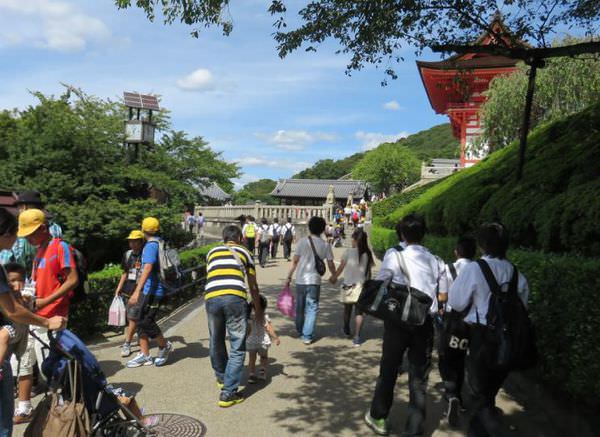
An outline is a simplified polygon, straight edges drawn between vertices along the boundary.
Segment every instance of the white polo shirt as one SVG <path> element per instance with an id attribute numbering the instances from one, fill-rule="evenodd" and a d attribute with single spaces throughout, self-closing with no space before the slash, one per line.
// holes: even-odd
<path id="1" fill-rule="evenodd" d="M 437 296 L 438 292 L 447 292 L 448 286 L 446 275 L 445 264 L 441 259 L 430 253 L 428 249 L 420 245 L 407 245 L 405 249 L 401 252 L 403 257 L 411 279 L 410 286 L 429 295 L 433 301 L 429 312 L 436 313 L 438 309 Z M 402 272 L 399 261 L 399 252 L 395 249 L 389 249 L 385 255 L 380 269 L 377 276 L 377 280 L 388 280 L 392 277 L 392 282 L 399 285 L 408 285 L 408 280 Z"/>
<path id="2" fill-rule="evenodd" d="M 484 326 L 486 323 L 486 318 L 489 306 L 489 300 L 491 292 L 484 275 L 479 266 L 475 261 L 465 266 L 450 288 L 448 299 L 448 303 L 454 310 L 463 311 L 472 303 L 470 310 L 464 320 L 468 323 L 473 324 L 478 322 Z M 511 263 L 504 259 L 494 258 L 487 256 L 481 257 L 487 262 L 502 290 L 506 292 L 513 273 L 513 267 Z M 523 303 L 527 306 L 529 291 L 528 284 L 526 279 L 519 271 L 518 280 L 518 287 L 517 292 Z"/>

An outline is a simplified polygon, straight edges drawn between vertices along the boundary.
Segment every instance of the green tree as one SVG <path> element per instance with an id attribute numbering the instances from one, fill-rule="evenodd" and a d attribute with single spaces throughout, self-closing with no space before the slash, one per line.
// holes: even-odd
<path id="1" fill-rule="evenodd" d="M 304 170 L 293 176 L 293 178 L 302 179 L 332 179 L 336 180 L 352 172 L 353 167 L 364 157 L 364 153 L 357 153 L 339 160 L 327 159 L 318 161 L 311 167 Z"/>
<path id="2" fill-rule="evenodd" d="M 189 139 L 181 132 L 166 132 L 154 146 L 144 148 L 135 163 L 129 163 L 127 150 L 123 146 L 123 129 L 124 109 L 119 103 L 97 98 L 67 86 L 65 93 L 57 98 L 36 93 L 39 103 L 20 111 L 0 111 L 0 156 L 3 160 L 3 170 L 0 176 L 0 186 L 18 190 L 33 189 L 41 192 L 57 222 L 63 226 L 66 238 L 83 250 L 92 268 L 101 267 L 105 262 L 118 260 L 127 232 L 138 227 L 143 216 L 153 214 L 160 218 L 164 232 L 176 245 L 185 242 L 177 228 L 185 205 L 200 199 L 195 186 L 205 178 L 222 181 L 218 178 L 237 177 L 237 166 L 227 163 L 200 138 Z M 160 127 L 169 128 L 168 117 L 162 117 Z"/>
<path id="3" fill-rule="evenodd" d="M 233 194 L 233 203 L 237 205 L 242 205 L 250 203 L 253 203 L 258 200 L 265 204 L 276 204 L 276 199 L 269 194 L 274 190 L 277 183 L 276 181 L 267 178 L 252 182 L 245 185 L 238 191 Z"/>
<path id="4" fill-rule="evenodd" d="M 419 179 L 420 166 L 420 162 L 408 148 L 391 143 L 384 143 L 377 148 L 367 153 L 365 157 L 357 164 L 352 173 L 353 178 L 369 181 L 376 192 L 384 192 L 388 194 L 392 192 L 401 190 L 415 182 Z"/>
<path id="5" fill-rule="evenodd" d="M 548 61 L 546 67 L 539 71 L 536 83 L 536 93 L 532 101 L 531 127 L 535 128 L 540 122 L 553 121 L 582 110 L 586 107 L 600 100 L 600 56 L 596 55 L 596 63 L 578 58 L 557 58 Z M 510 76 L 502 76 L 493 80 L 486 94 L 488 99 L 482 109 L 484 129 L 482 144 L 487 143 L 492 151 L 506 146 L 519 137 L 523 98 L 527 88 L 527 67 L 521 64 L 519 70 Z"/>

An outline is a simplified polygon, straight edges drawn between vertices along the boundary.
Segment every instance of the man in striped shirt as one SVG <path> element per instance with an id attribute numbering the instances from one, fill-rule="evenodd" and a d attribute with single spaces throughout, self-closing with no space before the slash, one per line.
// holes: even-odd
<path id="1" fill-rule="evenodd" d="M 242 232 L 239 227 L 231 225 L 223 230 L 223 244 L 212 249 L 207 255 L 207 283 L 205 287 L 205 300 L 210 338 L 210 358 L 217 380 L 217 384 L 221 389 L 218 405 L 222 407 L 229 407 L 243 401 L 244 397 L 237 392 L 242 375 L 245 358 L 245 341 L 247 330 L 247 307 L 248 289 L 251 295 L 257 320 L 262 320 L 263 314 L 259 298 L 259 292 L 253 258 L 249 251 L 242 245 Z M 225 343 L 226 333 L 230 339 L 230 349 L 228 355 Z"/>

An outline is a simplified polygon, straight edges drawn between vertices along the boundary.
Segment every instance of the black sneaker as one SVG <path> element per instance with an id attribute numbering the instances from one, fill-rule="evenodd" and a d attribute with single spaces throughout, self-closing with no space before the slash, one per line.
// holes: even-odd
<path id="1" fill-rule="evenodd" d="M 457 397 L 453 397 L 449 399 L 447 414 L 447 419 L 450 426 L 454 427 L 458 426 L 458 422 L 460 407 L 460 401 Z"/>
<path id="2" fill-rule="evenodd" d="M 238 404 L 244 401 L 246 399 L 242 395 L 237 392 L 229 394 L 222 392 L 219 399 L 218 406 L 224 408 L 230 407 L 234 405 Z"/>

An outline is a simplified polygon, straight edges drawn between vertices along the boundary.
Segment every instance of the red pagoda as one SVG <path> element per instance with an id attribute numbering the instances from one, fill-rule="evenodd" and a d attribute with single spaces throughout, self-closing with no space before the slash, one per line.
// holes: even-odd
<path id="1" fill-rule="evenodd" d="M 517 60 L 502 56 L 481 53 L 477 54 L 470 53 L 451 56 L 444 60 L 431 62 L 417 61 L 417 65 L 431 105 L 437 114 L 447 114 L 450 119 L 454 136 L 460 140 L 461 148 L 460 162 L 463 167 L 472 165 L 477 162 L 483 157 L 482 153 L 473 150 L 472 145 L 481 133 L 480 108 L 485 100 L 484 92 L 488 89 L 490 81 L 496 76 L 509 74 L 515 71 Z M 495 43 L 495 37 L 489 33 L 484 33 L 475 43 L 479 45 L 489 45 Z M 500 18 L 495 18 L 491 24 L 491 28 L 498 34 L 507 32 Z"/>

